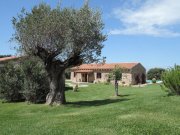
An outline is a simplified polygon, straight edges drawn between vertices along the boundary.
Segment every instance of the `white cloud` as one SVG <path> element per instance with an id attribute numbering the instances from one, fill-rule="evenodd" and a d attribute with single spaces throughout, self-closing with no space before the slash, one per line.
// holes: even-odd
<path id="1" fill-rule="evenodd" d="M 119 19 L 122 24 L 124 28 L 118 29 L 114 29 L 110 31 L 110 34 L 115 34 L 134 35 L 141 34 L 157 36 L 180 36 L 180 33 L 175 31 L 175 30 L 170 29 L 171 26 L 178 25 L 180 24 L 180 0 L 147 0 L 147 1 L 143 3 L 140 7 L 135 9 L 129 8 L 120 8 L 114 9 L 113 13 L 115 17 Z"/>

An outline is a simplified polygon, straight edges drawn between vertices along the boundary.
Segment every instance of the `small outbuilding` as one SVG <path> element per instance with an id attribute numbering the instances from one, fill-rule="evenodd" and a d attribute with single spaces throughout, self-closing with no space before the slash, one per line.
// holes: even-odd
<path id="1" fill-rule="evenodd" d="M 83 64 L 79 66 L 71 68 L 71 81 L 74 82 L 92 82 L 90 83 L 97 82 L 106 82 L 108 79 L 108 74 L 117 66 L 122 69 L 122 78 L 121 83 L 127 85 L 131 85 L 142 84 L 146 83 L 146 70 L 141 63 L 114 63 L 108 64 L 105 63 L 101 64 Z"/>

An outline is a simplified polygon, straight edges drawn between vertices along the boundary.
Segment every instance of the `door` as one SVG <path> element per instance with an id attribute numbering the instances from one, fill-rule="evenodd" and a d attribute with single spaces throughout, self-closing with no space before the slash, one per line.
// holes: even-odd
<path id="1" fill-rule="evenodd" d="M 82 76 L 82 82 L 87 82 L 88 81 L 87 77 L 87 73 L 83 73 Z"/>
<path id="2" fill-rule="evenodd" d="M 85 82 L 87 82 L 87 74 L 85 74 Z"/>

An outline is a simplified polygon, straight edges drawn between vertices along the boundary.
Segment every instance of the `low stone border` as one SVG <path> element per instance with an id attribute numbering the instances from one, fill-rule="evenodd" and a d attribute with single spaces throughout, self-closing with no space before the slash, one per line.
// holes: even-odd
<path id="1" fill-rule="evenodd" d="M 86 84 L 77 83 L 78 87 L 88 87 L 88 85 Z M 73 87 L 77 84 L 73 83 L 67 83 L 65 84 L 71 87 Z"/>

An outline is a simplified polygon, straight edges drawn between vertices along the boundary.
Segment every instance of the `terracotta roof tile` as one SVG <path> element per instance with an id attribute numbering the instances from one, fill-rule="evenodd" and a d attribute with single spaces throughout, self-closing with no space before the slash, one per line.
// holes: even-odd
<path id="1" fill-rule="evenodd" d="M 110 70 L 115 68 L 115 66 L 119 66 L 120 68 L 131 69 L 139 63 L 112 63 L 110 64 L 83 64 L 79 66 L 71 68 L 73 69 L 71 70 L 94 70 L 103 69 L 107 69 L 108 70 L 109 69 Z"/>
<path id="2" fill-rule="evenodd" d="M 77 70 L 74 72 L 81 73 L 90 73 L 94 71 L 92 70 Z"/>

